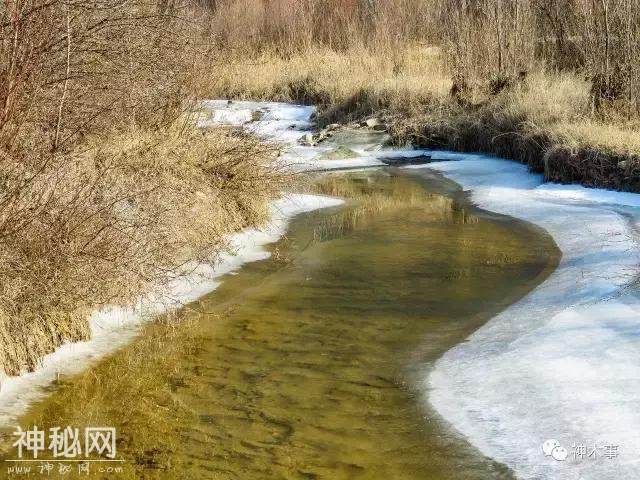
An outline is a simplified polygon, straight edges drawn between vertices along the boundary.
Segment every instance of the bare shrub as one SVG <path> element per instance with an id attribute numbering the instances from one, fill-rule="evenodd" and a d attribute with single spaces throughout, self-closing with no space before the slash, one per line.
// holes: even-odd
<path id="1" fill-rule="evenodd" d="M 179 267 L 186 261 L 215 262 L 215 254 L 225 249 L 224 236 L 234 231 L 266 220 L 268 202 L 283 186 L 273 163 L 277 150 L 272 146 L 262 144 L 252 137 L 233 135 L 230 131 L 190 132 L 179 135 L 173 130 L 145 130 L 113 135 L 109 142 L 90 143 L 81 150 L 53 160 L 49 168 L 34 175 L 19 165 L 4 169 L 5 193 L 0 199 L 3 215 L 0 227 L 0 279 L 3 290 L 0 296 L 0 336 L 7 340 L 0 350 L 0 364 L 6 373 L 15 374 L 25 368 L 33 370 L 38 359 L 61 343 L 88 338 L 87 315 L 89 309 L 113 302 L 126 302 L 143 292 L 166 281 L 168 272 L 181 273 Z"/>
<path id="2" fill-rule="evenodd" d="M 41 357 L 63 343 L 88 338 L 88 311 L 110 302 L 125 302 L 166 280 L 169 273 L 179 274 L 186 260 L 211 261 L 225 247 L 224 235 L 266 219 L 268 201 L 280 189 L 280 174 L 271 167 L 277 151 L 249 136 L 238 137 L 225 130 L 196 132 L 188 113 L 198 94 L 195 81 L 210 50 L 207 26 L 197 5 L 188 1 L 46 0 L 9 0 L 0 7 L 0 334 L 0 369 L 10 375 L 34 369 Z"/>
<path id="3" fill-rule="evenodd" d="M 612 89 L 618 92 L 612 109 L 629 118 L 638 115 L 640 79 L 640 0 L 457 0 L 453 1 L 433 0 L 269 0 L 220 0 L 215 10 L 213 31 L 222 39 L 221 48 L 232 46 L 231 51 L 243 50 L 247 59 L 270 50 L 287 57 L 321 47 L 338 51 L 370 49 L 393 60 L 395 75 L 399 74 L 404 66 L 404 59 L 398 55 L 409 44 L 426 44 L 441 48 L 445 54 L 450 76 L 462 76 L 471 84 L 476 83 L 484 89 L 492 79 L 517 78 L 520 72 L 535 72 L 546 69 L 558 73 L 570 71 L 594 81 L 594 112 L 603 111 L 606 116 Z"/>

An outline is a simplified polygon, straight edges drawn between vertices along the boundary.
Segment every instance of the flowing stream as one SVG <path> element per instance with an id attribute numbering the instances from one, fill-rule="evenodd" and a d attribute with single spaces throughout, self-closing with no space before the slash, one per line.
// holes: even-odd
<path id="1" fill-rule="evenodd" d="M 388 170 L 332 174 L 317 179 L 319 192 L 349 199 L 345 205 L 304 214 L 293 219 L 285 237 L 269 247 L 271 258 L 246 265 L 237 275 L 226 275 L 219 288 L 182 312 L 183 322 L 154 325 L 153 330 L 189 329 L 190 335 L 154 345 L 154 356 L 136 358 L 136 368 L 151 372 L 166 365 L 155 360 L 164 350 L 176 369 L 189 372 L 188 381 L 174 383 L 171 397 L 187 414 L 177 419 L 171 405 L 150 404 L 154 425 L 139 425 L 129 420 L 118 422 L 118 456 L 126 461 L 121 475 L 92 472 L 92 478 L 287 479 L 513 479 L 509 469 L 483 456 L 439 417 L 427 402 L 424 382 L 437 359 L 492 317 L 539 285 L 556 267 L 560 255 L 552 239 L 540 229 L 510 217 L 489 213 L 472 206 L 458 186 L 435 173 Z M 139 407 L 140 377 L 119 375 L 112 362 L 123 361 L 145 341 L 143 336 L 80 376 L 66 378 L 18 421 L 20 425 L 50 428 L 68 420 L 69 404 L 76 402 L 74 419 L 78 425 L 89 425 L 98 418 L 129 418 L 116 412 Z M 174 449 L 167 452 L 146 451 L 139 437 L 150 431 L 174 437 Z M 117 385 L 111 395 L 83 414 L 83 405 L 97 395 L 95 385 Z M 15 450 L 5 449 L 5 458 L 15 456 Z M 90 375 L 93 387 L 83 386 Z M 156 425 L 172 425 L 167 432 Z"/>

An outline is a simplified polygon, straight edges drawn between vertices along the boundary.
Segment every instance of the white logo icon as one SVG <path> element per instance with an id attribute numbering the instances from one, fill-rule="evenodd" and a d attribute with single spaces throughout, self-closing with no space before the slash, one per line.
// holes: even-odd
<path id="1" fill-rule="evenodd" d="M 556 447 L 552 452 L 552 456 L 555 460 L 559 461 L 563 461 L 567 459 L 568 453 L 566 449 L 562 447 Z"/>
<path id="2" fill-rule="evenodd" d="M 566 449 L 561 446 L 557 440 L 552 439 L 544 442 L 542 446 L 542 449 L 545 455 L 546 456 L 550 456 L 557 461 L 563 461 L 567 459 L 568 453 Z"/>

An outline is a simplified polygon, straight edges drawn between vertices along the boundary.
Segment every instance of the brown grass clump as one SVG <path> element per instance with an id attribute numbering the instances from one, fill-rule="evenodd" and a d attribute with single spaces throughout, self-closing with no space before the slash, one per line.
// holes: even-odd
<path id="1" fill-rule="evenodd" d="M 372 115 L 386 115 L 398 142 L 410 141 L 417 145 L 493 153 L 524 161 L 536 171 L 544 171 L 549 179 L 636 190 L 633 170 L 628 170 L 640 148 L 640 28 L 638 0 L 571 2 L 505 0 L 451 3 L 440 0 L 378 0 L 337 2 L 333 0 L 316 0 L 260 2 L 256 0 L 223 0 L 215 2 L 212 27 L 220 40 L 214 67 L 215 79 L 204 90 L 222 97 L 291 100 L 321 105 L 320 123 L 353 120 Z M 594 150 L 610 164 L 608 172 L 592 164 L 580 175 L 571 168 L 556 169 L 545 157 L 560 148 L 574 153 L 553 158 L 580 158 L 579 164 L 594 161 Z"/>
<path id="2" fill-rule="evenodd" d="M 317 47 L 284 57 L 274 52 L 262 52 L 253 62 L 243 62 L 236 58 L 218 66 L 215 77 L 207 87 L 212 95 L 317 103 L 320 108 L 318 120 L 320 124 L 354 121 L 373 116 L 383 117 L 396 143 L 431 148 L 494 154 L 526 163 L 535 172 L 545 173 L 548 180 L 637 191 L 635 172 L 640 144 L 638 119 L 626 117 L 624 112 L 609 110 L 605 119 L 603 112 L 593 112 L 591 81 L 574 73 L 539 70 L 519 79 L 511 80 L 497 93 L 491 90 L 491 82 L 467 81 L 453 75 L 445 53 L 441 48 L 405 44 L 383 47 L 377 50 L 359 47 L 340 51 Z M 563 166 L 561 158 L 570 162 Z"/>
<path id="3" fill-rule="evenodd" d="M 223 235 L 266 220 L 268 201 L 279 193 L 282 178 L 272 163 L 277 152 L 273 146 L 261 144 L 255 137 L 226 130 L 180 132 L 171 130 L 133 131 L 110 136 L 107 142 L 93 141 L 68 156 L 52 159 L 51 163 L 36 171 L 17 164 L 2 172 L 6 190 L 0 200 L 4 214 L 0 231 L 2 246 L 0 261 L 2 292 L 0 296 L 0 365 L 6 374 L 15 374 L 35 368 L 39 359 L 64 342 L 88 338 L 87 315 L 89 310 L 113 301 L 127 301 L 153 285 L 157 285 L 187 260 L 212 261 L 215 254 L 225 247 Z"/>
<path id="4" fill-rule="evenodd" d="M 555 0 L 481 0 L 471 3 L 436 0 L 217 0 L 211 4 L 212 17 L 211 28 L 223 53 L 231 52 L 248 63 L 265 52 L 274 51 L 286 59 L 320 48 L 340 52 L 365 49 L 394 60 L 393 71 L 398 76 L 405 67 L 399 54 L 408 45 L 420 43 L 438 47 L 444 52 L 449 72 L 469 85 L 481 82 L 495 95 L 528 75 L 546 68 L 556 73 L 572 72 L 590 81 L 591 107 L 605 118 L 610 111 L 630 117 L 640 113 L 640 28 L 640 11 L 637 0 L 559 2 Z"/>
<path id="5" fill-rule="evenodd" d="M 253 137 L 225 130 L 195 131 L 188 113 L 199 99 L 197 79 L 212 48 L 208 27 L 209 9 L 189 0 L 166 2 L 159 0 L 9 0 L 0 7 L 0 372 L 11 375 L 35 368 L 42 357 L 63 343 L 88 338 L 88 311 L 107 303 L 129 301 L 152 285 L 158 285 L 187 260 L 208 261 L 224 247 L 224 234 L 265 220 L 267 201 L 279 192 L 281 176 L 271 165 L 277 151 Z"/>
<path id="6" fill-rule="evenodd" d="M 207 95 L 243 99 L 270 99 L 337 106 L 357 96 L 377 97 L 386 105 L 405 106 L 412 103 L 417 104 L 432 96 L 445 96 L 451 87 L 439 49 L 421 46 L 409 47 L 405 46 L 382 46 L 377 50 L 355 47 L 345 51 L 336 51 L 328 48 L 314 47 L 299 53 L 284 57 L 274 51 L 264 51 L 251 59 L 234 56 L 220 56 L 212 68 L 212 75 L 204 79 L 207 83 L 203 88 Z"/>

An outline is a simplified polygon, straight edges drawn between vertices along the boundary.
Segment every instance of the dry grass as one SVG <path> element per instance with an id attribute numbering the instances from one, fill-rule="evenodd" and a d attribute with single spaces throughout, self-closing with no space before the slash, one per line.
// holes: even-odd
<path id="1" fill-rule="evenodd" d="M 590 92 L 591 83 L 574 74 L 554 74 L 539 72 L 529 77 L 524 88 L 520 88 L 506 94 L 505 111 L 513 115 L 526 118 L 527 127 L 530 131 L 543 130 L 557 138 L 558 142 L 576 147 L 589 146 L 630 154 L 640 152 L 640 135 L 638 131 L 640 124 L 635 120 L 629 120 L 620 115 L 616 116 L 614 112 L 610 112 L 608 118 L 592 115 Z"/>
<path id="2" fill-rule="evenodd" d="M 210 95 L 223 97 L 243 99 L 272 99 L 284 101 L 303 101 L 336 105 L 345 102 L 360 91 L 369 91 L 382 97 L 391 105 L 405 107 L 408 102 L 418 102 L 430 96 L 443 97 L 448 93 L 451 83 L 437 49 L 421 46 L 394 48 L 389 46 L 384 50 L 375 50 L 360 48 L 338 51 L 327 48 L 315 47 L 301 53 L 283 57 L 271 51 L 262 53 L 254 58 L 230 57 L 224 56 L 219 58 L 212 70 L 206 90 Z"/>
<path id="3" fill-rule="evenodd" d="M 614 101 L 594 111 L 591 82 L 578 74 L 549 72 L 540 67 L 520 82 L 512 79 L 500 93 L 492 92 L 489 82 L 478 79 L 466 82 L 466 88 L 455 96 L 450 95 L 454 78 L 442 49 L 421 45 L 388 44 L 379 50 L 359 47 L 340 51 L 317 47 L 286 56 L 264 52 L 252 59 L 233 56 L 216 65 L 213 81 L 205 88 L 212 96 L 293 101 L 318 104 L 320 108 L 319 123 L 347 122 L 374 115 L 384 117 L 397 143 L 436 148 L 492 153 L 527 163 L 534 171 L 545 172 L 549 179 L 635 191 L 639 187 L 633 179 L 640 164 L 637 157 L 640 148 L 639 121 Z M 570 157 L 575 166 L 567 170 L 561 168 L 561 157 Z M 553 152 L 554 162 L 547 161 Z M 598 165 L 591 168 L 596 156 Z"/>
<path id="4" fill-rule="evenodd" d="M 450 113 L 457 114 L 462 110 L 453 105 L 449 95 L 452 84 L 452 74 L 439 48 L 421 45 L 392 47 L 388 45 L 386 50 L 373 50 L 366 48 L 356 48 L 338 52 L 327 48 L 315 47 L 303 52 L 285 57 L 272 52 L 264 52 L 255 58 L 223 57 L 216 64 L 205 90 L 212 96 L 242 99 L 257 99 L 319 103 L 321 108 L 333 112 L 347 105 L 352 107 L 343 111 L 344 117 L 326 120 L 349 120 L 353 110 L 367 102 L 371 103 L 369 111 L 355 112 L 364 115 L 384 112 L 423 115 L 443 118 Z M 628 121 L 624 118 L 604 118 L 592 115 L 590 92 L 591 83 L 578 75 L 571 73 L 552 73 L 542 70 L 530 74 L 523 86 L 506 91 L 497 96 L 489 95 L 486 84 L 478 83 L 471 85 L 467 98 L 470 104 L 494 108 L 506 116 L 522 119 L 525 129 L 531 132 L 543 131 L 568 143 L 582 145 L 586 144 L 628 152 L 640 151 L 640 136 L 637 131 L 637 122 Z"/>
<path id="5" fill-rule="evenodd" d="M 201 132 L 177 121 L 197 98 L 193 80 L 210 48 L 202 9 L 189 0 L 170 2 L 139 0 L 124 2 L 116 0 L 10 0 L 0 7 L 0 164 L 0 372 L 11 375 L 35 369 L 42 357 L 63 343 L 85 339 L 90 335 L 87 320 L 88 311 L 109 302 L 127 302 L 178 269 L 187 260 L 208 261 L 224 247 L 224 234 L 264 221 L 268 200 L 279 192 L 279 174 L 270 167 L 276 151 L 252 137 L 222 130 Z"/>
<path id="6" fill-rule="evenodd" d="M 461 148 L 476 132 L 493 137 L 511 133 L 545 139 L 545 143 L 573 148 L 597 148 L 630 155 L 638 152 L 640 74 L 637 0 L 569 3 L 559 10 L 553 2 L 485 2 L 472 6 L 436 0 L 378 0 L 369 2 L 325 0 L 276 0 L 267 4 L 253 0 L 230 0 L 217 3 L 212 28 L 221 38 L 217 64 L 211 69 L 214 80 L 205 91 L 221 97 L 288 100 L 319 104 L 324 107 L 320 122 L 346 121 L 383 112 L 402 115 L 403 131 L 414 116 L 416 138 L 422 125 L 453 138 L 444 145 Z M 448 95 L 453 84 L 458 88 L 457 102 Z M 472 124 L 479 122 L 491 124 L 485 130 Z M 467 125 L 475 132 L 454 131 Z M 501 145 L 495 153 L 502 153 L 507 146 Z M 527 76 L 523 84 L 517 79 Z"/>
<path id="7" fill-rule="evenodd" d="M 187 260 L 210 261 L 225 248 L 224 235 L 265 221 L 270 200 L 278 195 L 284 179 L 274 162 L 278 150 L 252 136 L 223 129 L 205 131 L 171 128 L 160 130 L 132 130 L 87 141 L 83 147 L 37 171 L 14 167 L 5 171 L 6 192 L 3 197 L 2 250 L 0 257 L 0 275 L 2 290 L 0 297 L 0 367 L 9 375 L 36 368 L 41 357 L 63 343 L 89 338 L 87 315 L 90 310 L 111 302 L 127 302 L 154 285 L 161 285 L 169 272 L 176 272 Z"/>
<path id="8" fill-rule="evenodd" d="M 592 146 L 596 148 L 618 152 L 622 154 L 636 155 L 640 154 L 640 136 L 639 129 L 633 124 L 622 125 L 608 124 L 588 119 L 575 122 L 568 122 L 557 125 L 554 131 L 566 144 L 574 147 L 585 146 Z"/>

